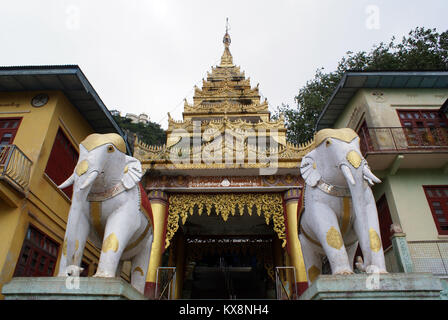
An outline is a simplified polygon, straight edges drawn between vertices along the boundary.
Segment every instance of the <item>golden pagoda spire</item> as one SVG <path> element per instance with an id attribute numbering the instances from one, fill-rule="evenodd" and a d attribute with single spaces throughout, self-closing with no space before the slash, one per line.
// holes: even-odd
<path id="1" fill-rule="evenodd" d="M 224 52 L 221 58 L 221 65 L 219 66 L 233 66 L 233 58 L 230 52 L 229 48 L 231 41 L 230 35 L 229 35 L 228 31 L 229 29 L 228 18 L 226 18 L 226 32 L 223 38 L 224 48 L 225 46 Z"/>

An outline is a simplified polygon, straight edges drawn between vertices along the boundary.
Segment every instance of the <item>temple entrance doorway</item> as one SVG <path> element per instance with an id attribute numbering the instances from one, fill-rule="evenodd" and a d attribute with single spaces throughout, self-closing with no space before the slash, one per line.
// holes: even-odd
<path id="1" fill-rule="evenodd" d="M 220 216 L 210 214 L 210 216 L 191 215 L 182 227 L 185 238 L 186 267 L 183 285 L 182 297 L 188 299 L 275 299 L 275 284 L 274 247 L 281 244 L 271 226 L 267 225 L 262 215 L 239 215 L 231 216 L 224 222 Z"/>
<path id="2" fill-rule="evenodd" d="M 187 268 L 186 287 L 190 299 L 264 299 L 273 298 L 274 283 L 272 277 L 273 268 L 272 255 L 272 238 L 252 237 L 213 238 L 207 237 L 207 239 L 187 239 L 188 263 Z"/>

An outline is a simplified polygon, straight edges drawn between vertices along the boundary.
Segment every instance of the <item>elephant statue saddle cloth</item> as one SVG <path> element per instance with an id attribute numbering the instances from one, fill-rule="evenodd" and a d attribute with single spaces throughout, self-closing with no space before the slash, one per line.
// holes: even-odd
<path id="1" fill-rule="evenodd" d="M 154 224 L 153 219 L 153 216 L 150 202 L 144 189 L 141 183 L 138 183 L 140 195 L 140 209 L 141 211 L 146 217 L 153 227 Z"/>

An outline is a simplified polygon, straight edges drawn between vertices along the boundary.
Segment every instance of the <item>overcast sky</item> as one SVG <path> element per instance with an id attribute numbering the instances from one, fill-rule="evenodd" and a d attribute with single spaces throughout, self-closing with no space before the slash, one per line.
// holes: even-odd
<path id="1" fill-rule="evenodd" d="M 247 1 L 197 1 L 135 0 L 111 1 L 85 0 L 9 1 L 1 0 L 0 5 L 0 65 L 42 65 L 75 64 L 79 65 L 109 110 L 117 109 L 124 113 L 148 113 L 152 121 L 167 127 L 167 112 L 180 121 L 185 97 L 191 102 L 194 84 L 201 86 L 201 81 L 212 66 L 218 64 L 223 50 L 222 38 L 225 32 L 225 21 L 228 16 L 232 43 L 230 49 L 235 62 L 251 79 L 252 87 L 259 83 L 262 96 L 268 98 L 272 110 L 283 103 L 294 105 L 294 97 L 307 80 L 312 79 L 317 68 L 323 67 L 329 71 L 333 70 L 346 51 L 369 50 L 373 44 L 389 40 L 394 35 L 399 39 L 417 26 L 436 28 L 440 32 L 448 30 L 448 0 L 373 0 Z"/>

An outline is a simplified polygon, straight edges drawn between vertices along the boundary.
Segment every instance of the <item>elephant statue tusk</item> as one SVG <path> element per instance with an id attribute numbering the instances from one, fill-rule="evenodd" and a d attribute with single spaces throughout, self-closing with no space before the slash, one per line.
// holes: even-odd
<path id="1" fill-rule="evenodd" d="M 381 183 L 381 180 L 378 178 L 372 173 L 367 165 L 364 165 L 363 168 L 363 177 L 370 182 L 371 181 L 373 181 L 375 183 Z M 373 183 L 370 184 L 373 185 Z"/>
<path id="2" fill-rule="evenodd" d="M 348 181 L 353 185 L 355 185 L 356 184 L 353 176 L 350 170 L 347 165 L 343 164 L 342 163 L 341 168 L 342 172 L 347 180 Z"/>
<path id="3" fill-rule="evenodd" d="M 74 174 L 72 174 L 69 178 L 60 185 L 58 187 L 59 189 L 63 189 L 68 187 L 72 185 L 74 182 Z"/>
<path id="4" fill-rule="evenodd" d="M 80 189 L 82 190 L 86 188 L 94 182 L 97 177 L 99 173 L 98 171 L 94 171 L 90 173 L 85 182 L 81 185 Z"/>

